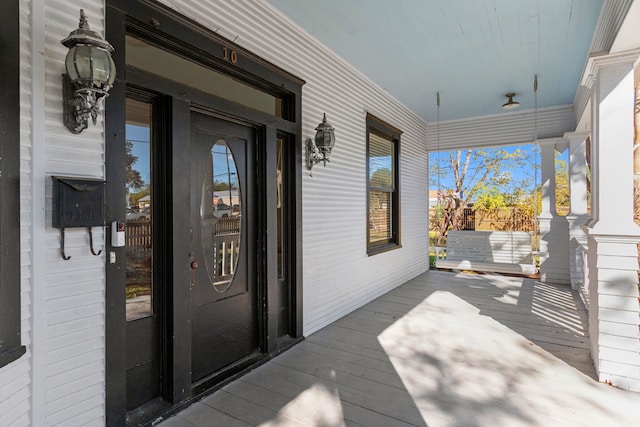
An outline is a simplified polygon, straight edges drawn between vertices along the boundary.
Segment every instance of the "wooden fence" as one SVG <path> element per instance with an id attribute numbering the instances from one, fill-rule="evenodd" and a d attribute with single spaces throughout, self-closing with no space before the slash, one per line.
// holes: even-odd
<path id="1" fill-rule="evenodd" d="M 458 230 L 481 231 L 527 231 L 532 232 L 535 228 L 535 216 L 517 208 L 509 208 L 481 209 L 475 210 L 468 208 L 463 211 L 462 217 L 458 222 Z M 430 213 L 430 230 L 435 231 L 440 230 L 440 225 L 434 209 Z"/>
<path id="2" fill-rule="evenodd" d="M 144 252 L 149 250 L 152 246 L 151 224 L 150 220 L 141 221 L 137 220 L 127 222 L 125 236 L 125 240 L 127 251 L 134 252 Z M 236 216 L 220 218 L 216 223 L 215 230 L 215 235 L 218 236 L 238 234 L 240 231 L 241 217 Z"/>
<path id="3" fill-rule="evenodd" d="M 472 231 L 476 229 L 475 223 L 476 219 L 475 212 L 473 209 L 467 208 L 463 210 L 462 220 L 460 226 L 460 230 L 465 230 Z"/>
<path id="4" fill-rule="evenodd" d="M 145 252 L 151 249 L 152 245 L 151 224 L 149 220 L 144 221 L 130 221 L 126 223 L 125 239 L 126 247 L 128 252 Z"/>
<path id="5" fill-rule="evenodd" d="M 520 209 L 514 208 L 495 208 L 497 209 L 479 210 L 475 210 L 475 230 L 484 231 L 534 231 L 534 227 L 535 217 L 532 215 Z"/>

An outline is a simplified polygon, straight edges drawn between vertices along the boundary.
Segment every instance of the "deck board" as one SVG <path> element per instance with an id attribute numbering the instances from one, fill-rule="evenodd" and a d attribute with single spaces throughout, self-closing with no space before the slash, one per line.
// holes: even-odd
<path id="1" fill-rule="evenodd" d="M 540 283 L 534 280 L 496 275 L 464 274 L 430 271 L 397 288 L 312 335 L 293 348 L 162 423 L 161 427 L 202 426 L 400 426 L 458 427 L 465 426 L 640 426 L 640 394 L 619 390 L 597 382 L 590 357 L 587 313 L 577 294 L 568 287 Z"/>

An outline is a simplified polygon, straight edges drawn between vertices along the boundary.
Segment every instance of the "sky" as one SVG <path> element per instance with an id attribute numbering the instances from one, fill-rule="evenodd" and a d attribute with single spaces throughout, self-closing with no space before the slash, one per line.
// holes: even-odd
<path id="1" fill-rule="evenodd" d="M 137 157 L 137 162 L 133 165 L 133 169 L 137 170 L 140 174 L 142 179 L 146 185 L 150 184 L 150 143 L 150 131 L 149 127 L 127 124 L 126 127 L 126 139 L 133 142 L 132 153 L 133 156 Z"/>

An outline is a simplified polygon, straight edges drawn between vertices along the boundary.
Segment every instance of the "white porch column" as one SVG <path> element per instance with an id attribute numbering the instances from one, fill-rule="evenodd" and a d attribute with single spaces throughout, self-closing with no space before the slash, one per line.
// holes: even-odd
<path id="1" fill-rule="evenodd" d="M 591 103 L 593 123 L 591 162 L 592 170 L 592 218 L 585 228 L 588 235 L 589 302 L 590 306 L 589 324 L 592 343 L 592 357 L 600 379 L 622 388 L 640 391 L 640 360 L 637 243 L 640 239 L 640 230 L 633 221 L 633 117 L 634 103 L 633 68 L 640 54 L 640 50 L 590 57 L 582 84 L 591 87 Z"/>
<path id="2" fill-rule="evenodd" d="M 555 160 L 556 144 L 564 144 L 564 138 L 551 138 L 537 141 L 541 149 L 542 202 L 541 213 L 539 217 L 540 231 L 540 277 L 541 281 L 549 283 L 569 284 L 569 238 L 567 218 L 558 216 L 556 210 L 556 200 L 555 191 L 556 187 L 555 172 Z"/>
<path id="3" fill-rule="evenodd" d="M 555 179 L 555 144 L 563 141 L 554 137 L 550 139 L 538 140 L 535 142 L 540 146 L 541 152 L 541 164 L 542 192 L 541 209 L 540 218 L 550 218 L 556 215 Z"/>
<path id="4" fill-rule="evenodd" d="M 569 142 L 569 178 L 570 200 L 570 212 L 567 218 L 569 229 L 569 257 L 570 281 L 573 289 L 582 291 L 585 283 L 584 270 L 583 247 L 587 247 L 587 236 L 581 226 L 585 224 L 588 218 L 587 207 L 587 179 L 586 156 L 586 141 L 589 135 L 588 131 L 587 132 L 565 133 L 564 138 Z"/>

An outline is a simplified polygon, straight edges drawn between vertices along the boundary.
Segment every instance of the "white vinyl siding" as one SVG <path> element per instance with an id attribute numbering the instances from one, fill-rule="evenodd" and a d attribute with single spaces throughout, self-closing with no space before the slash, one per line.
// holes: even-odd
<path id="1" fill-rule="evenodd" d="M 72 134 L 62 123 L 62 95 L 61 76 L 67 49 L 59 42 L 78 26 L 80 6 L 84 9 L 92 30 L 104 35 L 104 6 L 102 0 L 83 1 L 82 5 L 69 0 L 37 0 L 44 9 L 45 29 L 45 72 L 35 77 L 44 79 L 45 96 L 44 113 L 44 126 L 45 142 L 33 142 L 44 149 L 44 183 L 34 182 L 34 186 L 44 184 L 45 207 L 43 236 L 38 240 L 43 242 L 45 293 L 39 296 L 44 307 L 44 333 L 39 336 L 46 351 L 42 358 L 35 361 L 36 365 L 41 364 L 43 395 L 35 414 L 47 425 L 83 426 L 104 424 L 105 330 L 105 251 L 99 256 L 92 256 L 89 249 L 89 236 L 86 228 L 66 229 L 65 252 L 71 259 L 65 262 L 60 255 L 60 230 L 51 227 L 52 187 L 51 175 L 104 178 L 104 133 L 103 116 L 99 115 L 98 123 L 77 135 Z M 94 243 L 96 250 L 103 249 L 104 235 L 100 227 L 94 227 Z"/>
<path id="2" fill-rule="evenodd" d="M 506 145 L 513 145 L 531 143 L 537 134 L 539 139 L 555 137 L 562 137 L 566 129 L 575 129 L 575 113 L 571 105 L 543 108 L 537 111 L 531 110 L 468 119 L 441 121 L 437 127 L 436 123 L 429 123 L 428 129 L 429 151 L 441 150 L 445 151 Z M 439 142 L 437 147 L 435 141 Z"/>

